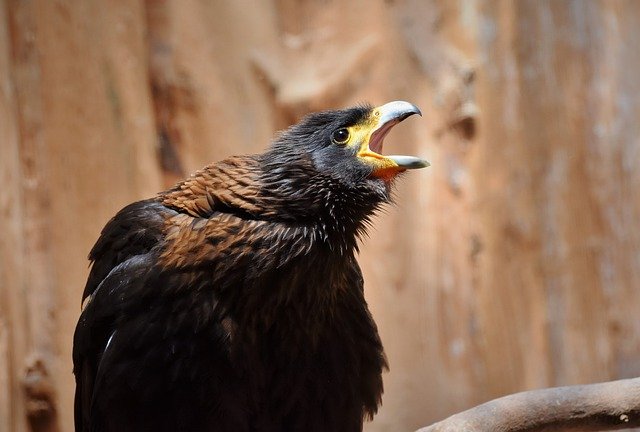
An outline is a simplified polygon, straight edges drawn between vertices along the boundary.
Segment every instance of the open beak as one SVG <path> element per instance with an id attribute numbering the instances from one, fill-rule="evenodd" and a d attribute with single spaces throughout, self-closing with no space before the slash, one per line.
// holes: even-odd
<path id="1" fill-rule="evenodd" d="M 403 101 L 394 101 L 383 105 L 372 110 L 370 119 L 372 126 L 368 138 L 363 141 L 357 154 L 358 157 L 363 159 L 367 163 L 374 166 L 374 170 L 372 176 L 386 179 L 390 179 L 400 172 L 410 169 L 416 169 L 430 166 L 429 162 L 420 158 L 414 156 L 396 155 L 390 155 L 386 156 L 381 154 L 384 139 L 389 132 L 394 126 L 413 114 L 421 115 L 420 110 L 413 104 Z"/>

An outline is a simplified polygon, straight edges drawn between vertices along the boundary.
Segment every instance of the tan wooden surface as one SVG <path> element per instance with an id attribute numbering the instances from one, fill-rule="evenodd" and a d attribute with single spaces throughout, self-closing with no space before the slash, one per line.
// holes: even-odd
<path id="1" fill-rule="evenodd" d="M 369 432 L 413 430 L 481 402 L 512 392 L 549 386 L 585 383 L 640 376 L 640 1 L 521 0 L 272 1 L 146 0 L 0 0 L 0 432 L 72 431 L 73 385 L 70 359 L 71 341 L 87 271 L 86 255 L 104 223 L 126 203 L 149 196 L 197 168 L 231 154 L 262 151 L 274 132 L 313 110 L 341 107 L 364 101 L 379 104 L 396 99 L 408 100 L 423 108 L 424 118 L 411 118 L 387 139 L 386 153 L 417 153 L 433 162 L 431 168 L 406 175 L 397 187 L 397 205 L 378 217 L 359 259 L 365 272 L 367 296 L 387 350 L 391 370 L 385 377 L 384 408 L 367 428 Z"/>

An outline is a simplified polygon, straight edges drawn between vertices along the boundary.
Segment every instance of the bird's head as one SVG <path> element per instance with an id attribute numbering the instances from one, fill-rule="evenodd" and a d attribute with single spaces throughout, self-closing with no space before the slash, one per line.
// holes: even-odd
<path id="1" fill-rule="evenodd" d="M 382 152 L 384 138 L 394 126 L 413 114 L 422 114 L 414 104 L 402 101 L 394 101 L 378 107 L 362 106 L 342 110 L 321 112 L 308 115 L 299 123 L 286 130 L 277 138 L 269 152 L 265 153 L 266 168 L 270 175 L 296 183 L 295 189 L 307 189 L 305 182 L 320 182 L 322 187 L 329 187 L 328 182 L 338 187 L 372 193 L 384 200 L 388 199 L 389 187 L 391 182 L 398 174 L 410 169 L 422 168 L 430 165 L 427 161 L 413 156 L 395 155 L 385 156 Z"/>

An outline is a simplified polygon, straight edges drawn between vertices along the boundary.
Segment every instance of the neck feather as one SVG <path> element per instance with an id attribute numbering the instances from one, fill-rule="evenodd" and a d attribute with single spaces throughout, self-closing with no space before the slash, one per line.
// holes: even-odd
<path id="1" fill-rule="evenodd" d="M 318 244 L 324 244 L 335 253 L 343 254 L 357 248 L 357 238 L 363 235 L 371 217 L 384 201 L 378 194 L 374 193 L 364 185 L 349 186 L 316 170 L 311 160 L 303 158 L 285 163 L 260 156 L 236 156 L 208 166 L 166 192 L 161 193 L 159 198 L 164 205 L 196 218 L 208 218 L 217 213 L 229 213 L 244 219 L 278 223 L 295 230 Z"/>

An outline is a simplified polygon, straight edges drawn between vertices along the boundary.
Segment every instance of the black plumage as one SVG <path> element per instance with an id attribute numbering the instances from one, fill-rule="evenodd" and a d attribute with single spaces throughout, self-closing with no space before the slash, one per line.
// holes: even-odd
<path id="1" fill-rule="evenodd" d="M 76 431 L 361 431 L 363 420 L 377 412 L 383 388 L 381 374 L 386 365 L 382 345 L 363 295 L 363 278 L 355 258 L 358 238 L 377 209 L 388 200 L 392 179 L 405 169 L 426 166 L 424 161 L 409 156 L 380 156 L 382 140 L 392 125 L 419 110 L 407 102 L 393 102 L 377 108 L 363 107 L 314 114 L 280 134 L 267 152 L 259 155 L 231 157 L 207 167 L 157 197 L 128 205 L 107 223 L 89 256 L 93 263 L 83 295 L 85 306 L 75 331 L 73 356 L 76 379 L 75 417 Z"/>

